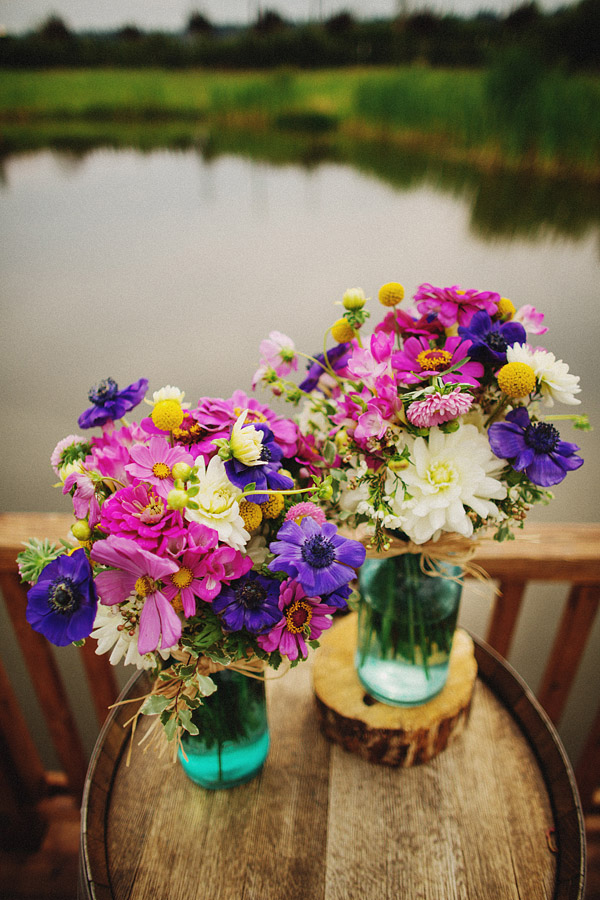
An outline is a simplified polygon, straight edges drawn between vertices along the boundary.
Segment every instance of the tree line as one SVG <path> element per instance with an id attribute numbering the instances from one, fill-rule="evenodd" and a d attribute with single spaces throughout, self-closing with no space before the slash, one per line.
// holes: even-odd
<path id="1" fill-rule="evenodd" d="M 561 66 L 567 71 L 597 71 L 600 66 L 600 0 L 584 0 L 548 13 L 541 10 L 535 2 L 527 2 L 502 16 L 487 12 L 466 18 L 423 10 L 386 20 L 360 21 L 348 12 L 339 13 L 322 22 L 292 23 L 270 9 L 261 12 L 254 23 L 244 27 L 216 26 L 201 12 L 192 13 L 181 33 L 147 32 L 132 24 L 107 33 L 75 33 L 59 16 L 52 16 L 37 29 L 22 35 L 6 34 L 0 38 L 0 67 L 8 68 L 89 67 L 99 66 L 128 67 L 156 66 L 170 68 L 200 67 L 246 69 L 291 66 L 302 68 L 335 67 L 358 65 L 422 64 L 450 67 L 480 67 L 490 65 L 506 52 L 518 49 L 535 55 L 544 65 Z"/>

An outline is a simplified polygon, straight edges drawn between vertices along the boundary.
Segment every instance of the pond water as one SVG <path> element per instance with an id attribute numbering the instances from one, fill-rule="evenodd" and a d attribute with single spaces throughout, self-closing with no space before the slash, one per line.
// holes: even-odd
<path id="1" fill-rule="evenodd" d="M 593 191 L 541 183 L 521 176 L 483 176 L 382 150 L 332 158 L 311 151 L 299 161 L 264 146 L 258 152 L 214 145 L 175 151 L 96 148 L 80 154 L 47 149 L 4 157 L 0 180 L 2 347 L 1 355 L 3 456 L 0 508 L 5 511 L 69 511 L 69 503 L 53 485 L 48 456 L 60 438 L 76 431 L 76 419 L 87 404 L 87 388 L 110 375 L 122 386 L 148 376 L 151 391 L 169 383 L 182 388 L 192 404 L 201 396 L 229 396 L 238 387 L 249 389 L 261 339 L 275 328 L 292 336 L 300 350 L 320 351 L 325 330 L 341 312 L 334 304 L 348 287 L 361 286 L 372 298 L 384 281 L 401 280 L 410 296 L 421 282 L 496 290 L 519 306 L 529 302 L 546 313 L 548 346 L 581 377 L 585 410 L 599 426 L 597 295 L 600 224 Z M 598 432 L 574 433 L 567 425 L 562 435 L 580 444 L 586 464 L 556 489 L 556 502 L 531 514 L 538 520 L 598 521 L 600 460 Z M 534 687 L 542 664 L 532 647 L 550 645 L 561 599 L 547 589 L 528 599 L 510 661 Z M 570 753 L 577 754 L 597 702 L 600 629 L 596 627 L 562 731 Z M 483 634 L 491 599 L 465 602 L 463 622 Z M 5 637 L 0 648 L 12 670 L 19 669 L 13 642 Z M 64 650 L 60 659 L 76 674 L 79 660 Z M 96 725 L 87 721 L 87 745 L 92 746 Z M 81 683 L 82 673 L 67 676 L 72 687 Z M 81 700 L 80 714 L 90 719 L 89 704 Z M 0 630 L 8 632 L 0 608 Z"/>
<path id="2" fill-rule="evenodd" d="M 67 503 L 52 483 L 47 457 L 59 438 L 76 430 L 76 418 L 86 404 L 88 387 L 109 375 L 122 386 L 146 375 L 152 391 L 166 384 L 178 385 L 192 402 L 202 395 L 229 396 L 236 387 L 248 388 L 257 363 L 259 342 L 272 328 L 290 334 L 300 348 L 310 353 L 322 348 L 323 333 L 340 311 L 333 305 L 347 287 L 360 286 L 373 298 L 384 281 L 401 280 L 410 295 L 421 281 L 497 290 L 518 306 L 529 302 L 546 313 L 548 345 L 581 376 L 585 409 L 598 421 L 597 348 L 598 222 L 573 208 L 565 215 L 562 199 L 535 210 L 529 181 L 516 179 L 491 180 L 416 167 L 414 161 L 382 157 L 342 162 L 275 165 L 224 150 L 217 153 L 96 149 L 82 154 L 45 150 L 6 157 L 0 189 L 2 341 L 4 452 L 1 505 L 4 510 L 67 510 Z M 566 437 L 581 444 L 587 464 L 557 489 L 555 503 L 535 515 L 558 520 L 597 520 L 598 511 L 598 441 L 594 434 L 573 433 L 566 425 Z"/>

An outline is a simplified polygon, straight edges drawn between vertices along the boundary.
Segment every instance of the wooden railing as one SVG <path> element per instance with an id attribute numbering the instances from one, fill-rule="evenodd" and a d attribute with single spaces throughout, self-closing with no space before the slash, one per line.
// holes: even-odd
<path id="1" fill-rule="evenodd" d="M 494 603 L 486 641 L 503 656 L 508 655 L 527 584 L 534 580 L 566 582 L 571 585 L 538 693 L 539 700 L 554 723 L 558 725 L 594 621 L 600 599 L 600 524 L 539 524 L 526 529 L 516 540 L 499 544 L 491 540 L 482 541 L 475 559 L 498 582 L 501 593 Z M 80 790 L 85 775 L 86 759 L 53 652 L 45 639 L 31 629 L 25 621 L 26 591 L 19 579 L 15 560 L 23 541 L 33 536 L 57 541 L 67 536 L 73 520 L 70 515 L 24 513 L 20 514 L 0 514 L 0 588 L 64 773 L 65 785 L 74 792 Z M 9 781 L 17 772 L 24 796 L 34 798 L 57 781 L 56 776 L 46 773 L 28 731 L 6 672 L 0 665 L 0 735 L 10 761 Z M 114 673 L 106 657 L 95 655 L 93 642 L 88 642 L 81 651 L 91 696 L 99 722 L 103 722 L 108 707 L 118 694 Z M 575 770 L 584 807 L 588 807 L 600 773 L 600 713 L 595 721 Z"/>

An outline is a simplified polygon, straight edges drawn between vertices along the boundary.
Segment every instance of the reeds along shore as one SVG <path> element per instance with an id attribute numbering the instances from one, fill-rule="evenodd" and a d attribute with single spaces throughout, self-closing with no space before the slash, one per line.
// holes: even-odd
<path id="1" fill-rule="evenodd" d="M 256 130 L 278 128 L 318 134 L 338 133 L 356 140 L 375 139 L 433 150 L 439 155 L 487 167 L 527 168 L 551 175 L 565 175 L 600 181 L 600 78 L 584 75 L 568 75 L 558 69 L 548 69 L 533 57 L 517 51 L 505 53 L 493 67 L 484 70 L 434 69 L 418 66 L 306 71 L 287 69 L 265 72 L 170 71 L 162 69 L 101 69 L 5 71 L 0 82 L 0 118 L 5 146 L 23 133 L 58 123 L 119 123 L 129 128 L 151 123 L 173 128 L 173 123 L 232 125 Z"/>

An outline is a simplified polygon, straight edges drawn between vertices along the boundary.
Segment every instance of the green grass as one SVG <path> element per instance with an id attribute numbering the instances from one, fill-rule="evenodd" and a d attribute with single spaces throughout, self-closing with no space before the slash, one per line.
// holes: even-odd
<path id="1" fill-rule="evenodd" d="M 373 139 L 436 150 L 437 154 L 485 166 L 525 167 L 555 174 L 577 173 L 586 178 L 600 179 L 600 79 L 544 70 L 528 58 L 505 58 L 491 72 L 417 67 L 301 71 L 282 69 L 272 72 L 240 72 L 141 70 L 96 70 L 4 71 L 0 80 L 0 131 L 4 145 L 28 134 L 33 141 L 35 130 L 51 129 L 56 136 L 61 122 L 89 133 L 93 123 L 115 123 L 140 132 L 146 123 L 164 123 L 165 134 L 180 134 L 180 140 L 189 140 L 189 128 L 206 124 L 319 133 L 339 132 L 356 140 Z"/>

